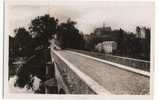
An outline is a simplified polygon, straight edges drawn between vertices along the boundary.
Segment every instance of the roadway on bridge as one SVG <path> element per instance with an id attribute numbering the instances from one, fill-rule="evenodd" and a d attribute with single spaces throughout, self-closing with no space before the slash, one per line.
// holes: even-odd
<path id="1" fill-rule="evenodd" d="M 61 50 L 56 52 L 60 53 L 59 54 L 70 62 L 80 70 L 86 74 L 99 84 L 105 88 L 105 89 L 114 94 L 137 94 L 135 95 L 142 94 L 149 94 L 150 88 L 150 84 L 149 84 L 150 79 L 149 77 L 134 73 L 114 66 L 109 64 L 103 63 L 93 59 L 88 58 L 78 54 L 73 53 L 67 50 Z"/>

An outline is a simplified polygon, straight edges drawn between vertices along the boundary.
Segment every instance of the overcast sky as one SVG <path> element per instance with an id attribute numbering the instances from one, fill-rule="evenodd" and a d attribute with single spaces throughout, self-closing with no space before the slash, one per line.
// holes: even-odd
<path id="1" fill-rule="evenodd" d="M 43 15 L 47 13 L 59 19 L 60 22 L 66 21 L 69 17 L 70 18 L 78 23 L 77 24 L 76 27 L 85 34 L 88 34 L 92 32 L 97 27 L 103 26 L 103 22 L 106 26 L 111 26 L 113 30 L 114 29 L 122 28 L 127 31 L 131 31 L 134 32 L 137 25 L 151 27 L 153 23 L 154 19 L 154 3 L 150 2 L 108 2 L 104 1 L 92 2 L 72 2 L 69 1 L 65 2 L 56 2 L 40 5 L 42 4 L 35 3 L 34 5 L 30 4 L 20 4 L 16 5 L 16 4 L 8 6 L 9 19 L 8 17 L 9 23 L 9 28 L 10 34 L 13 34 L 13 31 L 15 28 L 24 26 L 27 27 L 30 23 L 31 19 L 35 18 L 37 16 Z"/>

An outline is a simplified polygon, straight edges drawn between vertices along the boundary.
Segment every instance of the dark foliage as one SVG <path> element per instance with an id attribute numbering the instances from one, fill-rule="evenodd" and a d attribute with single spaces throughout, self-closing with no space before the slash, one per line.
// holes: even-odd
<path id="1" fill-rule="evenodd" d="M 20 56 L 26 56 L 27 55 L 29 51 L 27 51 L 29 46 L 31 43 L 32 38 L 28 31 L 24 28 L 22 27 L 23 28 L 19 28 L 15 30 L 15 34 L 16 34 L 14 42 L 15 48 L 16 49 L 14 49 L 17 55 Z"/>
<path id="2" fill-rule="evenodd" d="M 29 44 L 28 40 L 29 41 L 30 41 L 32 37 L 31 36 L 28 31 L 24 28 L 22 27 L 23 28 L 19 28 L 15 30 L 15 35 L 16 33 L 15 40 L 18 42 L 19 48 L 25 49 L 23 48 L 26 48 Z"/>
<path id="3" fill-rule="evenodd" d="M 75 24 L 75 22 L 70 20 L 69 18 L 66 23 L 62 23 L 58 26 L 57 35 L 57 41 L 58 39 L 61 44 L 61 47 L 64 48 L 69 48 L 82 49 L 84 45 L 83 35 L 78 32 L 80 31 L 76 28 L 75 27 L 76 22 Z"/>
<path id="4" fill-rule="evenodd" d="M 52 35 L 56 33 L 57 23 L 58 25 L 58 19 L 53 18 L 55 17 L 50 17 L 49 15 L 45 15 L 43 16 L 39 16 L 32 20 L 31 23 L 30 27 L 29 28 L 31 34 L 35 37 L 39 39 L 39 43 L 41 43 L 46 47 L 50 46 L 49 45 L 49 44 L 48 40 L 52 39 Z"/>

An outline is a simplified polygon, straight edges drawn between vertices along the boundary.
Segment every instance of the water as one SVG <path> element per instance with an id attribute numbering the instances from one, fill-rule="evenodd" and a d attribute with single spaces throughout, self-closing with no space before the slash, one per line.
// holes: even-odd
<path id="1" fill-rule="evenodd" d="M 29 88 L 29 84 L 27 84 L 22 88 L 21 88 L 17 86 L 16 85 L 16 81 L 18 78 L 19 77 L 15 75 L 15 76 L 10 77 L 9 82 L 9 92 L 12 93 L 35 93 L 35 90 L 36 92 L 39 88 L 41 83 L 41 79 L 40 79 L 37 77 L 36 76 L 32 77 L 33 79 L 32 87 Z"/>

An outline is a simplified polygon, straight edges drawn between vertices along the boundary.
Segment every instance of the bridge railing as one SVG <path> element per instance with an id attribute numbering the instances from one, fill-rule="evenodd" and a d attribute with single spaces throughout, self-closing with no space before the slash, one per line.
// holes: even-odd
<path id="1" fill-rule="evenodd" d="M 150 72 L 150 61 L 148 61 L 137 59 L 130 58 L 126 57 L 122 57 L 109 54 L 104 54 L 92 52 L 82 50 L 70 49 L 70 50 L 85 54 L 95 57 L 96 57 L 110 61 L 124 65 L 135 68 Z"/>

